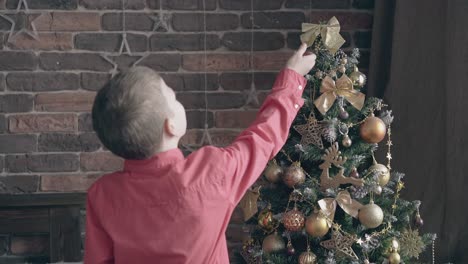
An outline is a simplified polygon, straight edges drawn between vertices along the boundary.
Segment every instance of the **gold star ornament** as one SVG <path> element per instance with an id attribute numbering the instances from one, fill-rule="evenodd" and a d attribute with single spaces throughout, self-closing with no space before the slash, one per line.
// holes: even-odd
<path id="1" fill-rule="evenodd" d="M 308 145 L 312 144 L 322 149 L 324 148 L 323 143 L 321 136 L 323 130 L 322 126 L 318 123 L 317 119 L 311 114 L 308 119 L 307 123 L 302 125 L 298 125 L 294 126 L 294 128 L 302 137 L 300 143 L 302 145 Z"/>

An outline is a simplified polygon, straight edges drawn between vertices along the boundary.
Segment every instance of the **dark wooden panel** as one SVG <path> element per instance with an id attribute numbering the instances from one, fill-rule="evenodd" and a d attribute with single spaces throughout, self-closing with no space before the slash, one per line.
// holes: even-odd
<path id="1" fill-rule="evenodd" d="M 86 201 L 86 193 L 37 193 L 33 194 L 0 194 L 0 207 L 18 207 L 43 206 L 49 206 L 72 205 L 85 205 Z"/>
<path id="2" fill-rule="evenodd" d="M 49 213 L 47 208 L 41 208 L 37 209 L 33 208 L 24 208 L 20 209 L 4 209 L 0 210 L 0 233 L 20 233 L 43 232 L 49 232 Z"/>
<path id="3" fill-rule="evenodd" d="M 68 261 L 66 262 L 81 261 L 81 243 L 80 220 L 80 210 L 79 206 L 68 206 L 70 207 L 50 208 L 50 256 L 51 262 Z"/>

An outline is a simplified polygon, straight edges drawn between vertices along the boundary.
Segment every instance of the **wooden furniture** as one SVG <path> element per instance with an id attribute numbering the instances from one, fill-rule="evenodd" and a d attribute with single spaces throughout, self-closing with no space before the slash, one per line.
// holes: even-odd
<path id="1" fill-rule="evenodd" d="M 40 193 L 36 194 L 0 194 L 0 235 L 25 235 L 37 233 L 45 233 L 49 234 L 49 243 L 48 262 L 56 262 L 63 261 L 72 262 L 81 261 L 82 257 L 81 250 L 80 208 L 84 208 L 86 203 L 86 193 Z M 23 256 L 25 261 L 30 260 L 27 256 Z"/>

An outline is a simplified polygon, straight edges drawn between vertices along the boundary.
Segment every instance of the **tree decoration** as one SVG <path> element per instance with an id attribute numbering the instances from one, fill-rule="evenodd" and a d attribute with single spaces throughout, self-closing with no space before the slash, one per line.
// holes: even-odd
<path id="1" fill-rule="evenodd" d="M 374 116 L 373 112 L 361 125 L 360 128 L 360 135 L 362 139 L 368 143 L 377 143 L 381 142 L 384 138 L 386 134 L 386 126 L 384 122 L 379 118 Z"/>
<path id="2" fill-rule="evenodd" d="M 283 215 L 282 222 L 286 229 L 293 232 L 302 230 L 304 226 L 305 220 L 304 214 L 300 211 L 298 210 L 296 206 L 293 209 L 288 211 Z"/>
<path id="3" fill-rule="evenodd" d="M 269 182 L 275 183 L 280 182 L 283 171 L 283 169 L 278 165 L 276 160 L 275 159 L 271 162 L 270 162 L 268 166 L 265 170 L 263 174 L 264 174 L 266 178 Z"/>
<path id="4" fill-rule="evenodd" d="M 318 211 L 313 213 L 308 217 L 306 222 L 305 225 L 306 232 L 313 237 L 321 237 L 328 233 L 329 229 L 330 229 L 329 224 L 329 223 L 323 212 Z"/>
<path id="5" fill-rule="evenodd" d="M 323 43 L 326 48 L 333 54 L 346 42 L 339 33 L 340 29 L 340 25 L 336 17 L 332 17 L 327 24 L 320 24 L 302 23 L 302 32 L 304 32 L 300 37 L 302 42 L 306 42 L 309 47 L 315 42 L 316 38 L 320 35 Z"/>
<path id="6" fill-rule="evenodd" d="M 413 230 L 405 230 L 401 235 L 399 239 L 400 247 L 400 252 L 402 256 L 418 259 L 424 247 L 424 244 L 421 238 L 417 229 Z"/>
<path id="7" fill-rule="evenodd" d="M 321 136 L 323 129 L 323 128 L 317 121 L 317 120 L 313 114 L 311 114 L 308 119 L 306 124 L 293 126 L 295 127 L 294 128 L 302 137 L 300 143 L 302 145 L 308 145 L 312 144 L 316 146 L 321 149 L 323 149 L 323 144 Z"/>
<path id="8" fill-rule="evenodd" d="M 360 111 L 364 105 L 365 98 L 364 94 L 354 89 L 352 82 L 349 77 L 344 74 L 335 82 L 330 76 L 327 76 L 322 80 L 320 90 L 321 95 L 313 102 L 322 115 L 325 115 L 330 108 L 331 108 L 338 96 L 341 96 L 347 101 L 354 107 Z"/>
<path id="9" fill-rule="evenodd" d="M 355 86 L 362 87 L 365 85 L 366 81 L 366 77 L 363 73 L 359 72 L 359 71 L 357 66 L 354 66 L 354 70 L 349 76 L 351 80 L 353 85 Z"/>
<path id="10" fill-rule="evenodd" d="M 262 247 L 264 252 L 269 254 L 270 253 L 275 253 L 280 252 L 285 250 L 285 244 L 283 238 L 279 236 L 277 232 L 276 232 L 272 234 L 271 234 L 264 239 L 263 242 Z"/>
<path id="11" fill-rule="evenodd" d="M 305 181 L 305 174 L 300 164 L 300 162 L 294 162 L 291 166 L 286 169 L 283 176 L 283 181 L 288 187 L 293 188 L 296 186 L 303 184 Z"/>
<path id="12" fill-rule="evenodd" d="M 390 171 L 385 165 L 377 163 L 374 156 L 373 157 L 373 164 L 368 170 L 369 173 L 374 176 L 377 177 L 377 182 L 381 187 L 386 186 L 390 179 Z"/>
<path id="13" fill-rule="evenodd" d="M 279 224 L 277 220 L 273 218 L 273 213 L 271 210 L 271 206 L 270 204 L 260 212 L 258 217 L 258 221 L 257 221 L 259 226 L 268 233 L 270 233 L 277 228 Z"/>
<path id="14" fill-rule="evenodd" d="M 342 184 L 352 184 L 356 186 L 363 186 L 365 182 L 361 179 L 352 178 L 344 176 L 344 168 L 340 165 L 342 165 L 347 161 L 346 157 L 342 157 L 338 147 L 338 143 L 335 142 L 333 145 L 325 150 L 325 153 L 322 157 L 323 163 L 318 167 L 323 170 L 320 178 L 320 187 L 322 191 L 324 191 L 329 188 L 336 188 Z M 332 164 L 340 168 L 339 173 L 333 177 L 330 177 L 329 170 Z"/>
<path id="15" fill-rule="evenodd" d="M 239 206 L 243 212 L 244 220 L 245 221 L 249 220 L 251 218 L 258 212 L 258 208 L 257 203 L 260 193 L 261 186 L 258 186 L 257 188 L 251 189 L 248 190 L 239 203 Z"/>
<path id="16" fill-rule="evenodd" d="M 365 226 L 367 228 L 375 228 L 381 225 L 383 221 L 383 213 L 382 209 L 371 200 L 369 204 L 365 205 L 361 208 L 360 208 L 358 217 L 361 224 Z"/>
<path id="17" fill-rule="evenodd" d="M 335 223 L 332 227 L 332 238 L 329 240 L 323 241 L 319 244 L 323 247 L 330 250 L 335 250 L 340 253 L 344 254 L 347 257 L 354 260 L 358 260 L 359 259 L 354 251 L 351 247 L 356 241 L 356 235 L 352 235 L 342 231 L 340 227 Z"/>

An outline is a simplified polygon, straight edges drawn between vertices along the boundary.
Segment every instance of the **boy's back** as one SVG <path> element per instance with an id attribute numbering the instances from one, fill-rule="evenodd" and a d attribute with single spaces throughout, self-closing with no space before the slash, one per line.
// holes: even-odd
<path id="1" fill-rule="evenodd" d="M 102 176 L 88 190 L 85 263 L 207 263 L 229 263 L 225 234 L 232 212 L 244 194 L 260 175 L 268 160 L 274 157 L 286 141 L 290 126 L 298 111 L 304 102 L 301 96 L 306 83 L 304 78 L 294 70 L 284 69 L 278 76 L 272 91 L 263 104 L 254 123 L 247 129 L 227 148 L 204 147 L 185 158 L 180 150 L 176 148 L 156 154 L 148 159 L 126 159 L 122 171 Z"/>

